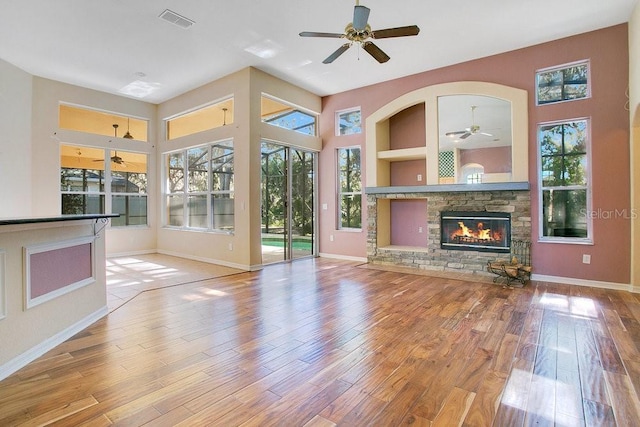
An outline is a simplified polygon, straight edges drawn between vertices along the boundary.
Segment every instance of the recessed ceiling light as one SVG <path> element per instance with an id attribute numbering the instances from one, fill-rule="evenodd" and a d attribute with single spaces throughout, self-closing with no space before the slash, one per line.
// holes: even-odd
<path id="1" fill-rule="evenodd" d="M 277 55 L 282 50 L 281 46 L 271 40 L 267 39 L 246 48 L 244 50 L 254 55 L 264 59 L 268 59 L 273 57 Z"/>
<path id="2" fill-rule="evenodd" d="M 147 96 L 162 86 L 160 83 L 150 82 L 145 82 L 140 80 L 136 80 L 125 86 L 118 91 L 121 93 L 138 98 L 143 98 Z"/>

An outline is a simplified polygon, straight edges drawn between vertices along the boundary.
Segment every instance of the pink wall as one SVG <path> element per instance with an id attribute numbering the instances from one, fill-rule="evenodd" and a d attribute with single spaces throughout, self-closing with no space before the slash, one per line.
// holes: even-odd
<path id="1" fill-rule="evenodd" d="M 391 200 L 391 245 L 407 246 L 427 247 L 428 226 L 427 219 L 427 200 L 423 199 L 415 200 Z"/>
<path id="2" fill-rule="evenodd" d="M 460 167 L 470 163 L 476 163 L 482 165 L 485 173 L 507 173 L 511 172 L 511 148 L 507 146 L 508 147 L 501 147 L 485 148 L 460 150 Z"/>
<path id="3" fill-rule="evenodd" d="M 418 74 L 330 96 L 323 98 L 323 111 L 320 121 L 320 132 L 324 148 L 320 155 L 320 203 L 327 203 L 329 209 L 320 211 L 320 252 L 359 257 L 366 257 L 366 231 L 336 236 L 334 242 L 329 242 L 329 234 L 335 234 L 335 149 L 340 146 L 361 145 L 365 159 L 365 134 L 339 137 L 334 136 L 334 111 L 361 105 L 363 119 L 400 95 L 426 86 L 453 81 L 479 81 L 492 82 L 524 89 L 529 92 L 529 176 L 532 192 L 532 232 L 534 272 L 538 274 L 619 283 L 630 283 L 630 220 L 621 216 L 612 218 L 607 212 L 630 212 L 629 127 L 629 112 L 625 110 L 628 79 L 628 36 L 626 23 L 613 27 Z M 591 120 L 591 148 L 592 198 L 594 210 L 605 213 L 593 220 L 594 245 L 578 245 L 538 243 L 539 208 L 536 135 L 538 122 L 587 117 Z M 541 106 L 535 106 L 535 70 L 585 59 L 590 59 L 592 97 L 584 100 Z M 582 264 L 582 254 L 591 254 L 591 264 Z M 363 199 L 364 224 L 366 224 L 366 206 Z"/>

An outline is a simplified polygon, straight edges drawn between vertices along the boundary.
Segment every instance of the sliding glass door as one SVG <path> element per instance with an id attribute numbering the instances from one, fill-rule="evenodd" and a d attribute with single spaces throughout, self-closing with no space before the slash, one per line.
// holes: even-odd
<path id="1" fill-rule="evenodd" d="M 261 182 L 262 212 L 262 263 L 266 264 L 315 255 L 315 167 L 316 157 L 314 153 L 284 146 L 270 142 L 262 141 L 262 177 Z"/>

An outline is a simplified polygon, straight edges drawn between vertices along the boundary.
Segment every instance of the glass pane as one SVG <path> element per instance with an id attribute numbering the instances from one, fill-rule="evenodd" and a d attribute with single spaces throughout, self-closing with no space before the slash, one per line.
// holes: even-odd
<path id="1" fill-rule="evenodd" d="M 203 195 L 196 196 L 188 196 L 188 227 L 199 228 L 208 228 L 207 217 L 207 196 Z"/>
<path id="2" fill-rule="evenodd" d="M 308 135 L 316 135 L 316 116 L 302 111 L 295 107 L 268 97 L 263 96 L 261 103 L 261 112 L 262 122 Z"/>
<path id="3" fill-rule="evenodd" d="M 92 169 L 83 169 L 61 168 L 61 191 L 72 192 L 104 192 L 104 171 Z"/>
<path id="4" fill-rule="evenodd" d="M 218 144 L 211 147 L 211 191 L 234 191 L 234 154 L 233 147 L 226 144 Z"/>
<path id="5" fill-rule="evenodd" d="M 581 154 L 586 153 L 586 121 L 578 121 L 574 122 L 570 122 L 561 126 L 564 133 L 564 151 L 566 154 L 577 153 Z"/>
<path id="6" fill-rule="evenodd" d="M 111 219 L 111 225 L 114 226 L 141 225 L 147 225 L 147 196 L 129 196 L 117 195 L 112 197 L 112 212 L 120 214 L 120 217 Z"/>
<path id="7" fill-rule="evenodd" d="M 172 153 L 167 156 L 167 192 L 172 193 L 182 191 L 184 190 L 184 155 L 181 153 Z"/>
<path id="8" fill-rule="evenodd" d="M 291 195 L 291 254 L 292 258 L 297 258 L 313 255 L 314 229 L 314 164 L 313 155 L 307 152 L 291 149 L 290 155 L 291 157 L 292 180 Z"/>
<path id="9" fill-rule="evenodd" d="M 355 195 L 341 195 L 341 228 L 361 228 L 361 194 Z"/>
<path id="10" fill-rule="evenodd" d="M 338 149 L 339 160 L 339 183 L 341 192 L 357 192 L 361 191 L 360 151 L 361 149 L 355 148 L 351 149 Z"/>
<path id="11" fill-rule="evenodd" d="M 168 225 L 173 226 L 184 226 L 184 197 L 181 195 L 173 195 L 167 197 L 167 221 Z"/>
<path id="12" fill-rule="evenodd" d="M 587 191 L 586 190 L 547 190 L 543 191 L 543 236 L 548 237 L 572 237 L 583 238 L 587 237 L 587 222 L 586 218 L 587 208 Z"/>
<path id="13" fill-rule="evenodd" d="M 111 191 L 118 193 L 128 193 L 145 194 L 147 189 L 147 173 L 134 173 L 113 171 L 111 175 L 112 176 L 111 183 Z"/>
<path id="14" fill-rule="evenodd" d="M 566 68 L 562 70 L 563 74 L 564 82 L 570 84 L 582 84 L 586 85 L 588 76 L 588 69 L 587 64 L 579 64 L 581 65 Z"/>
<path id="15" fill-rule="evenodd" d="M 562 100 L 562 93 L 563 75 L 561 70 L 557 70 L 538 74 L 538 103 L 543 104 L 541 103 L 556 102 Z"/>
<path id="16" fill-rule="evenodd" d="M 222 230 L 230 232 L 234 231 L 234 200 L 232 195 L 228 194 L 216 194 L 212 196 L 211 201 L 212 205 L 213 225 L 213 230 Z"/>
<path id="17" fill-rule="evenodd" d="M 187 151 L 188 165 L 188 192 L 205 192 L 209 189 L 207 183 L 208 177 L 208 147 L 199 147 Z"/>
<path id="18" fill-rule="evenodd" d="M 549 126 L 543 126 L 540 128 L 539 141 L 540 139 L 541 154 L 544 156 L 562 154 L 562 139 L 563 125 L 551 125 Z"/>
<path id="19" fill-rule="evenodd" d="M 105 213 L 104 195 L 73 194 L 62 194 L 62 214 L 101 214 Z"/>
<path id="20" fill-rule="evenodd" d="M 356 110 L 338 114 L 339 135 L 345 135 L 356 134 L 361 133 L 361 110 Z"/>
<path id="21" fill-rule="evenodd" d="M 572 156 L 565 156 L 564 160 L 563 181 L 563 185 L 574 185 L 587 186 L 587 159 L 586 155 L 574 155 Z"/>

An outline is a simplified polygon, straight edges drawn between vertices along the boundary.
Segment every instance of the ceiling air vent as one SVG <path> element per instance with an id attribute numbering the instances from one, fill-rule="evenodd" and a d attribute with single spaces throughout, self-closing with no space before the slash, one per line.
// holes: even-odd
<path id="1" fill-rule="evenodd" d="M 167 9 L 166 8 L 158 17 L 182 28 L 186 29 L 192 26 L 196 22 Z"/>

